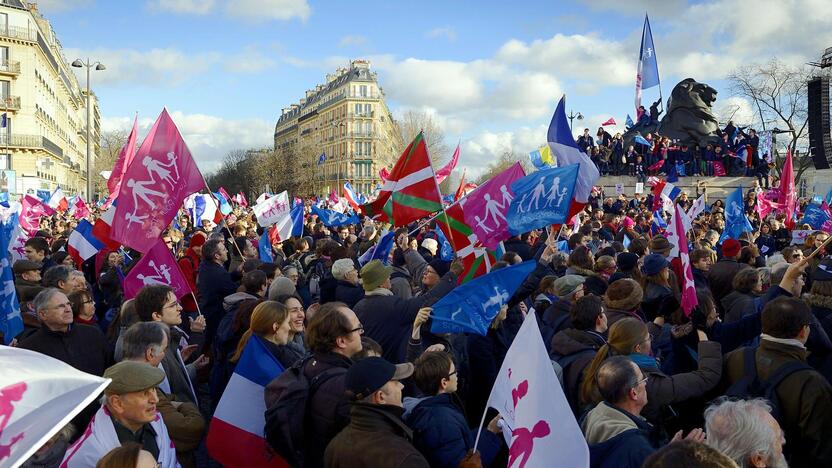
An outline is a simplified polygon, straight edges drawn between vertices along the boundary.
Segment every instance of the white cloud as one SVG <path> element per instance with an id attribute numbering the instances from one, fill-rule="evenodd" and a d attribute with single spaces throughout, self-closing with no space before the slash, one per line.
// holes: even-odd
<path id="1" fill-rule="evenodd" d="M 348 35 L 341 38 L 339 42 L 339 47 L 343 47 L 362 46 L 367 43 L 367 38 L 363 36 L 359 35 Z"/>
<path id="2" fill-rule="evenodd" d="M 425 37 L 433 39 L 443 38 L 449 41 L 454 41 L 457 37 L 457 33 L 452 27 L 448 26 L 443 26 L 432 29 L 425 33 Z"/>
<path id="3" fill-rule="evenodd" d="M 542 125 L 535 127 L 524 126 L 514 130 L 501 132 L 483 131 L 476 133 L 473 137 L 463 140 L 460 155 L 460 160 L 468 170 L 468 177 L 474 179 L 492 163 L 506 152 L 512 152 L 520 159 L 527 158 L 529 152 L 541 146 L 546 140 L 547 125 Z"/>
<path id="4" fill-rule="evenodd" d="M 240 149 L 259 149 L 272 146 L 274 123 L 261 119 L 230 119 L 198 113 L 187 114 L 177 110 L 170 113 L 200 169 L 206 174 L 218 168 L 222 160 L 229 151 Z M 102 122 L 103 131 L 122 130 L 130 131 L 134 117 L 103 117 Z M 155 116 L 139 119 L 139 142 L 145 138 L 155 120 Z"/>
<path id="5" fill-rule="evenodd" d="M 737 96 L 733 96 L 725 99 L 718 99 L 714 107 L 713 111 L 720 123 L 725 124 L 729 119 L 741 126 L 750 125 L 759 122 L 759 118 L 750 101 L 745 98 Z"/>
<path id="6" fill-rule="evenodd" d="M 277 61 L 263 54 L 255 46 L 249 46 L 239 53 L 228 57 L 223 60 L 223 65 L 226 71 L 233 73 L 257 73 L 274 68 Z"/>
<path id="7" fill-rule="evenodd" d="M 296 18 L 306 21 L 311 14 L 311 9 L 306 0 L 237 0 L 227 2 L 225 8 L 227 14 L 251 21 L 256 22 L 261 22 L 273 20 L 288 20 Z"/>
<path id="8" fill-rule="evenodd" d="M 93 72 L 93 86 L 116 86 L 121 85 L 144 86 L 177 86 L 206 71 L 221 58 L 218 53 L 187 54 L 174 48 L 154 49 L 143 51 L 124 49 L 111 49 L 100 48 L 90 50 L 64 49 L 66 57 L 92 57 L 106 65 L 106 70 Z M 85 70 L 73 68 L 80 80 L 84 79 Z"/>
<path id="9" fill-rule="evenodd" d="M 642 16 L 646 10 L 653 17 L 663 17 L 677 14 L 682 12 L 687 5 L 687 0 L 580 0 L 580 2 L 588 6 L 594 11 L 608 13 L 612 12 L 637 16 Z"/>
<path id="10" fill-rule="evenodd" d="M 182 14 L 207 15 L 212 12 L 215 6 L 215 0 L 151 0 L 148 4 L 149 8 L 154 11 L 164 11 Z"/>

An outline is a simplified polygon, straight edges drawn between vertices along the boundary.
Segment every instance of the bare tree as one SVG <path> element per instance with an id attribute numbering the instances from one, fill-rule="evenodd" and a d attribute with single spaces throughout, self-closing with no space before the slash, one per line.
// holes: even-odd
<path id="1" fill-rule="evenodd" d="M 767 62 L 760 64 L 750 64 L 738 68 L 729 75 L 730 89 L 735 94 L 749 99 L 754 107 L 759 120 L 748 124 L 759 125 L 762 130 L 771 130 L 783 137 L 786 148 L 796 156 L 798 145 L 805 148 L 808 135 L 807 84 L 810 74 L 806 67 L 795 67 L 780 62 L 776 57 Z M 796 182 L 811 163 L 811 159 L 806 152 L 804 157 L 795 159 L 795 178 Z M 775 161 L 775 169 L 779 175 L 785 159 L 785 152 L 781 154 L 775 146 L 773 150 Z"/>
<path id="2" fill-rule="evenodd" d="M 409 110 L 405 112 L 401 118 L 396 121 L 399 127 L 402 139 L 405 145 L 408 145 L 416 136 L 420 131 L 424 131 L 428 152 L 435 167 L 439 167 L 450 160 L 451 155 L 449 147 L 445 140 L 444 132 L 434 118 L 426 112 Z"/>
<path id="3" fill-rule="evenodd" d="M 527 158 L 522 157 L 509 148 L 503 152 L 496 161 L 488 165 L 488 167 L 479 177 L 474 180 L 476 184 L 480 185 L 507 169 L 518 161 L 519 161 L 527 174 L 532 170 L 531 165 Z"/>
<path id="4" fill-rule="evenodd" d="M 93 168 L 91 176 L 93 179 L 94 189 L 94 193 L 108 193 L 107 186 L 107 180 L 100 175 L 102 171 L 112 171 L 116 161 L 122 148 L 127 143 L 128 133 L 126 130 L 114 130 L 110 131 L 102 132 L 101 139 L 100 151 L 93 162 Z"/>

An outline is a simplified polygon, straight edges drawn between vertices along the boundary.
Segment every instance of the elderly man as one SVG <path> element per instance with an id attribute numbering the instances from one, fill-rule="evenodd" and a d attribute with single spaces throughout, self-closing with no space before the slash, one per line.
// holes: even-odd
<path id="1" fill-rule="evenodd" d="M 553 287 L 557 300 L 552 303 L 544 312 L 542 316 L 544 338 L 549 341 L 544 344 L 549 345 L 553 336 L 561 330 L 572 328 L 572 324 L 570 314 L 572 306 L 577 300 L 584 296 L 584 291 L 583 287 L 586 277 L 579 275 L 568 274 L 559 278 L 553 283 Z"/>
<path id="2" fill-rule="evenodd" d="M 196 467 L 195 451 L 205 433 L 206 423 L 199 410 L 194 404 L 186 401 L 175 401 L 175 397 L 160 388 L 164 386 L 165 380 L 156 389 L 158 399 L 157 408 L 176 448 L 177 458 L 183 467 Z M 162 322 L 140 322 L 133 325 L 124 333 L 123 344 L 124 360 L 145 363 L 157 368 L 162 369 L 161 363 L 168 347 L 168 338 L 169 330 Z"/>
<path id="3" fill-rule="evenodd" d="M 348 307 L 353 308 L 357 302 L 364 298 L 364 289 L 360 286 L 358 272 L 352 259 L 346 258 L 337 260 L 332 264 L 332 274 L 336 281 L 335 294 L 335 300 L 345 303 Z"/>
<path id="4" fill-rule="evenodd" d="M 357 362 L 347 372 L 345 381 L 347 393 L 352 397 L 353 403 L 350 414 L 350 424 L 339 433 L 327 446 L 324 456 L 324 466 L 333 468 L 344 467 L 371 467 L 380 466 L 425 467 L 430 466 L 424 457 L 412 444 L 412 431 L 402 420 L 402 380 L 412 375 L 414 367 L 411 363 L 395 365 L 379 357 L 368 357 Z"/>
<path id="5" fill-rule="evenodd" d="M 597 378 L 598 388 L 603 400 L 588 413 L 581 426 L 590 450 L 590 465 L 600 467 L 641 467 L 648 456 L 658 448 L 651 439 L 651 426 L 640 414 L 647 404 L 646 377 L 635 363 L 626 356 L 614 356 L 605 360 L 598 370 Z M 704 434 L 701 429 L 694 429 L 685 439 L 703 442 Z M 681 430 L 674 436 L 673 441 L 681 440 Z"/>
<path id="6" fill-rule="evenodd" d="M 207 321 L 206 345 L 210 345 L 224 314 L 222 303 L 223 299 L 237 291 L 238 286 L 232 279 L 230 274 L 223 266 L 228 259 L 228 251 L 222 238 L 211 238 L 202 247 L 202 260 L 198 266 L 197 286 L 198 290 L 199 306 Z"/>
<path id="7" fill-rule="evenodd" d="M 787 467 L 788 465 L 783 454 L 784 435 L 780 426 L 771 414 L 771 406 L 763 399 L 753 399 L 749 400 L 727 400 L 714 404 L 707 408 L 704 415 L 707 437 L 706 444 L 718 450 L 732 459 L 741 467 Z"/>
<path id="8" fill-rule="evenodd" d="M 82 272 L 70 268 L 64 265 L 57 265 L 48 269 L 43 276 L 43 282 L 44 286 L 60 289 L 64 294 L 68 295 L 74 292 L 87 289 L 86 281 Z"/>
<path id="9" fill-rule="evenodd" d="M 140 444 L 142 448 L 152 454 L 161 468 L 173 468 L 178 466 L 175 449 L 156 406 L 159 400 L 155 388 L 164 378 L 164 372 L 145 363 L 130 361 L 123 361 L 107 369 L 103 376 L 113 380 L 105 390 L 103 406 L 97 411 L 87 430 L 67 451 L 61 466 L 68 468 L 84 468 L 93 467 L 109 451 L 126 443 L 133 442 Z"/>
<path id="10" fill-rule="evenodd" d="M 15 276 L 15 281 L 14 281 L 18 299 L 21 304 L 30 301 L 40 292 L 45 288 L 41 284 L 41 270 L 42 264 L 38 262 L 34 262 L 27 259 L 22 259 L 15 262 L 13 268 L 13 272 Z M 21 311 L 25 308 L 21 306 Z"/>

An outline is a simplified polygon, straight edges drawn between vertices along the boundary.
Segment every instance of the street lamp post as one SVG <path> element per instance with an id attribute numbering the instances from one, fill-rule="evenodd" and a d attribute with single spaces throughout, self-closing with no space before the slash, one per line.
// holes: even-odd
<path id="1" fill-rule="evenodd" d="M 99 71 L 107 69 L 101 62 L 91 62 L 88 57 L 86 61 L 78 59 L 72 62 L 71 66 L 78 68 L 86 67 L 86 190 L 87 202 L 92 201 L 91 153 L 90 140 L 90 69 L 94 68 Z"/>
<path id="2" fill-rule="evenodd" d="M 570 125 L 570 132 L 574 131 L 573 130 L 572 125 L 573 127 L 573 119 L 582 120 L 583 120 L 584 116 L 579 112 L 575 114 L 571 109 L 570 112 L 568 116 L 566 117 L 569 119 Z"/>

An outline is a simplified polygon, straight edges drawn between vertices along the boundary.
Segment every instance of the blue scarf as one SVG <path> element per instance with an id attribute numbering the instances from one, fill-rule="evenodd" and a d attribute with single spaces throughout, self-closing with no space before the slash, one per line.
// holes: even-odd
<path id="1" fill-rule="evenodd" d="M 633 353 L 628 356 L 635 364 L 641 368 L 647 368 L 649 367 L 658 368 L 658 365 L 656 359 L 650 356 L 645 355 L 637 353 Z"/>

